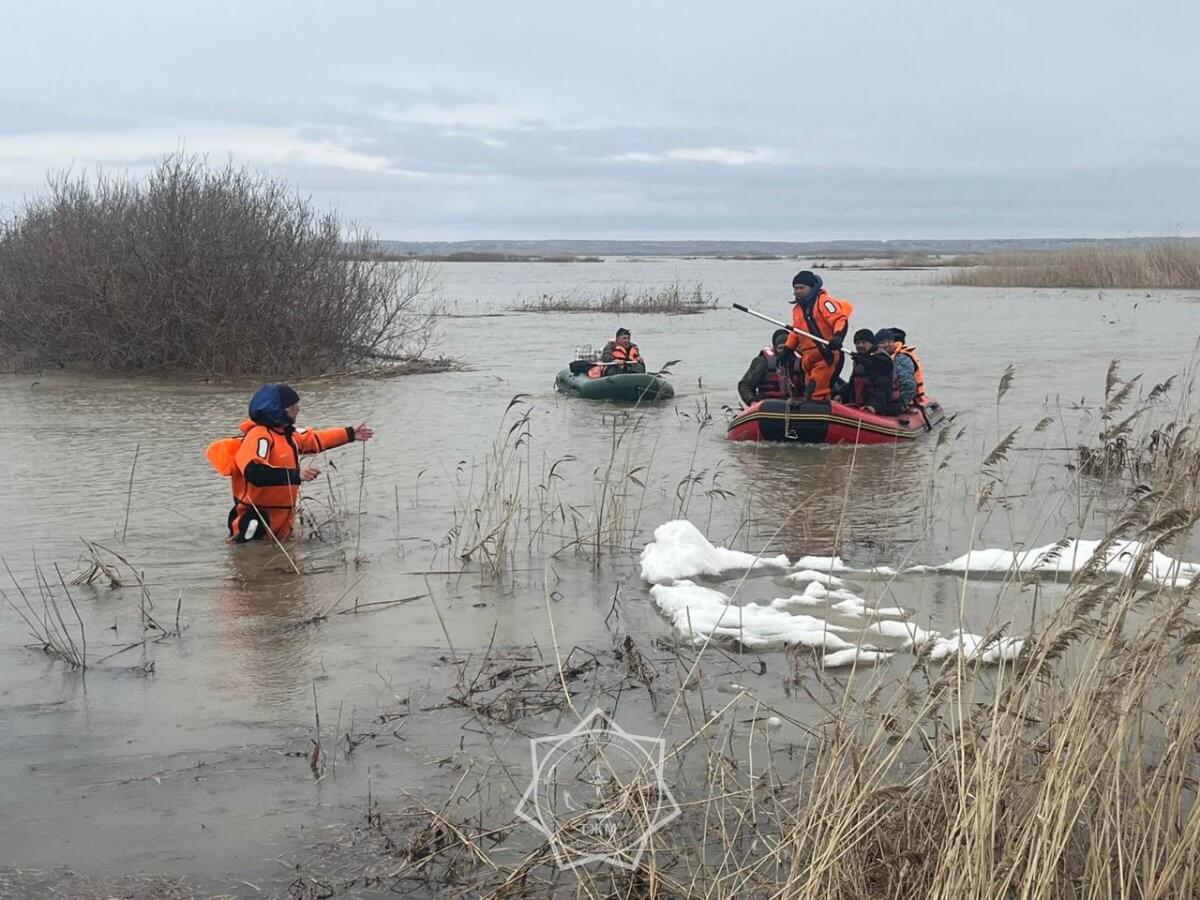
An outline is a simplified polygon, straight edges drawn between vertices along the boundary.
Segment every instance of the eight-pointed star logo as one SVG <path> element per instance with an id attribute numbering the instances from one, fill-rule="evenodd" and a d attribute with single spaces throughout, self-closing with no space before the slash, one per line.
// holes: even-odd
<path id="1" fill-rule="evenodd" d="M 515 812 L 548 838 L 560 868 L 573 868 L 597 861 L 630 870 L 636 868 L 652 835 L 679 815 L 681 810 L 663 780 L 665 742 L 660 738 L 627 733 L 599 708 L 594 710 L 569 732 L 530 740 L 533 777 Z"/>

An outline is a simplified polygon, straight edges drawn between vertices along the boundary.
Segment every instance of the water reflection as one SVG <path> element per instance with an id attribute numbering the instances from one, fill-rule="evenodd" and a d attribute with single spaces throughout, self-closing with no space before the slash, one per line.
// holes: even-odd
<path id="1" fill-rule="evenodd" d="M 219 665 L 214 676 L 218 690 L 241 699 L 250 697 L 257 707 L 273 709 L 299 699 L 310 689 L 314 669 L 319 662 L 320 632 L 312 620 L 338 599 L 320 588 L 322 580 L 319 576 L 297 575 L 277 548 L 264 545 L 230 546 L 226 558 L 227 576 L 213 594 L 214 638 Z"/>
<path id="2" fill-rule="evenodd" d="M 930 458 L 929 448 L 913 443 L 873 447 L 737 446 L 731 460 L 751 492 L 752 533 L 763 542 L 779 529 L 778 545 L 789 555 L 840 555 L 862 564 L 892 563 L 905 557 L 925 533 Z"/>

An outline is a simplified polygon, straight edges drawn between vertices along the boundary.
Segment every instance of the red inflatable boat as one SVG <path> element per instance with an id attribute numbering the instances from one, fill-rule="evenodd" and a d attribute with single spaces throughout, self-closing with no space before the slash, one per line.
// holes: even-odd
<path id="1" fill-rule="evenodd" d="M 782 399 L 767 399 L 753 404 L 741 412 L 730 424 L 727 434 L 728 440 L 842 444 L 872 444 L 901 442 L 918 438 L 936 428 L 946 418 L 943 409 L 936 401 L 927 400 L 923 406 L 912 406 L 896 417 L 874 414 L 839 402 L 789 401 Z"/>

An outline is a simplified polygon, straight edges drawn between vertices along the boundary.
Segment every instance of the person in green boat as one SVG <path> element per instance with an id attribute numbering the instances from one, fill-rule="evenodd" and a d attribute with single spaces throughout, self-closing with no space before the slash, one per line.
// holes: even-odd
<path id="1" fill-rule="evenodd" d="M 588 373 L 589 377 L 596 378 L 624 372 L 642 373 L 646 371 L 644 363 L 641 359 L 638 346 L 631 341 L 631 332 L 627 329 L 622 327 L 617 329 L 614 340 L 607 343 L 603 349 L 600 362 L 592 367 Z"/>

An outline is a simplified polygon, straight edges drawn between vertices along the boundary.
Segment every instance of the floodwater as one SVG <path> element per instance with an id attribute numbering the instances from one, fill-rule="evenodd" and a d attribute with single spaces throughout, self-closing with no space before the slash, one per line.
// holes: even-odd
<path id="1" fill-rule="evenodd" d="M 937 272 L 826 271 L 826 287 L 856 304 L 852 328 L 902 325 L 922 353 L 930 390 L 955 417 L 946 442 L 870 448 L 758 447 L 726 443 L 723 430 L 738 378 L 773 328 L 727 308 L 735 301 L 784 318 L 796 262 L 661 259 L 565 264 L 444 264 L 439 274 L 444 315 L 439 351 L 467 363 L 468 371 L 384 380 L 329 380 L 298 384 L 307 425 L 373 423 L 379 437 L 316 462 L 329 475 L 305 491 L 312 518 L 337 520 L 339 533 L 289 546 L 293 561 L 269 545 L 235 549 L 223 543 L 229 486 L 202 459 L 205 445 L 235 429 L 254 385 L 42 374 L 0 377 L 5 459 L 0 487 L 0 548 L 15 577 L 39 609 L 38 569 L 62 599 L 59 582 L 87 569 L 85 539 L 124 556 L 121 589 L 97 582 L 70 588 L 87 635 L 87 676 L 32 648 L 25 626 L 7 603 L 0 608 L 0 864 L 51 874 L 0 880 L 21 895 L 52 895 L 59 866 L 97 878 L 141 871 L 186 877 L 202 891 L 259 897 L 281 891 L 321 837 L 362 816 L 368 797 L 387 809 L 439 800 L 474 762 L 498 755 L 528 769 L 527 735 L 552 733 L 563 725 L 557 714 L 534 715 L 485 739 L 468 710 L 445 707 L 458 661 L 493 652 L 607 651 L 629 634 L 647 654 L 655 637 L 672 637 L 638 575 L 637 554 L 658 524 L 688 517 L 717 544 L 798 555 L 836 553 L 860 565 L 943 562 L 975 546 L 1033 546 L 1076 534 L 1098 537 L 1108 506 L 1103 490 L 1077 481 L 1063 449 L 1091 430 L 1111 359 L 1148 386 L 1188 367 L 1200 329 L 1200 297 L 1177 293 L 962 289 L 934 285 Z M 652 368 L 671 359 L 676 398 L 670 405 L 629 410 L 558 397 L 552 380 L 580 343 L 602 344 L 619 324 L 630 328 Z M 699 281 L 722 302 L 718 310 L 682 317 L 515 313 L 510 307 L 543 293 L 650 287 Z M 455 557 L 466 512 L 490 523 L 484 491 L 493 445 L 525 413 L 528 435 L 510 456 L 519 509 L 500 575 Z M 934 628 L 956 626 L 962 581 L 934 577 L 877 587 Z M 781 652 L 731 653 L 725 661 L 760 698 L 801 722 L 814 714 L 803 697 L 781 690 Z M 595 546 L 562 517 L 575 518 L 584 532 L 614 471 L 626 497 L 620 534 Z M 964 616 L 977 629 L 999 618 L 1028 626 L 1028 608 L 1000 608 L 994 586 L 973 583 Z M 977 512 L 980 461 L 1002 436 L 1022 425 L 989 504 Z M 627 698 L 617 717 L 630 730 L 658 731 L 663 717 L 642 699 Z M 180 636 L 143 642 L 142 579 L 155 622 Z M 315 734 L 318 710 L 327 768 L 317 780 L 307 758 Z M 353 754 L 331 754 L 334 730 L 363 736 Z M 997 385 L 1010 363 L 1016 375 L 999 403 Z M 778 586 L 754 578 L 760 598 Z"/>

